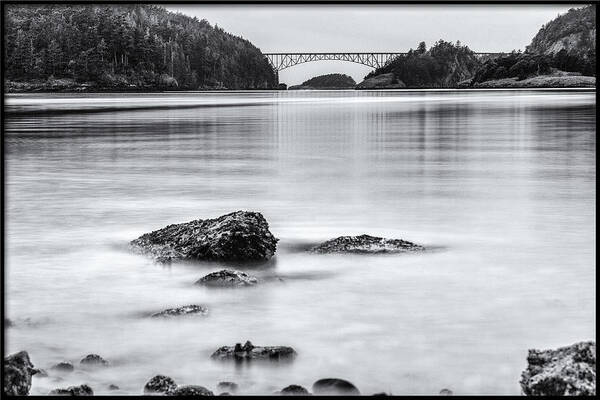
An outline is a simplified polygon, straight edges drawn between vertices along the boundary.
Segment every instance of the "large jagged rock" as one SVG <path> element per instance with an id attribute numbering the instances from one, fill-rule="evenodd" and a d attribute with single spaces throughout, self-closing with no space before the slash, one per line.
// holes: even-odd
<path id="1" fill-rule="evenodd" d="M 177 385 L 173 379 L 167 376 L 161 375 L 156 375 L 148 381 L 145 385 L 143 390 L 145 394 L 164 394 L 169 393 L 173 391 L 177 388 Z"/>
<path id="2" fill-rule="evenodd" d="M 184 306 L 168 309 L 155 313 L 150 316 L 153 318 L 165 318 L 177 316 L 196 315 L 200 314 L 201 315 L 205 315 L 208 313 L 208 309 L 206 307 L 198 305 L 188 305 Z"/>
<path id="3" fill-rule="evenodd" d="M 577 343 L 573 345 L 552 350 L 529 350 L 527 359 L 529 367 L 522 373 L 520 382 L 523 392 L 527 395 L 543 395 L 562 396 L 566 395 L 585 396 L 592 396 L 596 394 L 596 346 L 594 341 Z"/>
<path id="4" fill-rule="evenodd" d="M 34 366 L 31 361 L 27 352 L 26 351 L 22 351 L 8 356 L 4 358 L 4 371 L 3 394 L 11 396 L 21 396 L 28 395 L 31 387 L 32 376 L 35 372 Z"/>
<path id="5" fill-rule="evenodd" d="M 202 386 L 196 385 L 187 385 L 183 386 L 179 386 L 174 390 L 166 393 L 167 395 L 180 396 L 214 396 L 213 392 Z"/>
<path id="6" fill-rule="evenodd" d="M 240 271 L 230 270 L 223 270 L 211 273 L 199 279 L 194 284 L 211 287 L 231 287 L 252 286 L 257 284 L 258 282 L 257 278 Z"/>
<path id="7" fill-rule="evenodd" d="M 168 262 L 172 260 L 195 260 L 234 261 L 243 262 L 268 260 L 274 255 L 278 239 L 273 236 L 264 217 L 258 212 L 237 211 L 214 219 L 197 220 L 186 223 L 170 225 L 162 229 L 145 234 L 132 241 L 130 245 L 133 251 L 152 256 L 157 262 Z"/>
<path id="8" fill-rule="evenodd" d="M 317 381 L 313 384 L 312 389 L 313 393 L 319 395 L 360 395 L 360 391 L 350 382 L 342 379 L 334 378 L 325 378 Z"/>
<path id="9" fill-rule="evenodd" d="M 297 354 L 293 348 L 285 346 L 254 346 L 249 340 L 242 346 L 240 342 L 233 346 L 224 346 L 216 350 L 211 356 L 211 358 L 221 360 L 251 361 L 252 360 L 269 360 L 276 361 L 293 360 Z"/>
<path id="10" fill-rule="evenodd" d="M 48 393 L 50 395 L 55 395 L 78 396 L 90 396 L 94 395 L 92 388 L 85 384 L 77 386 L 72 386 L 65 388 L 58 388 L 53 390 Z"/>
<path id="11" fill-rule="evenodd" d="M 332 239 L 312 248 L 310 251 L 320 253 L 361 253 L 365 254 L 382 253 L 400 253 L 424 250 L 424 247 L 411 242 L 398 239 L 387 239 L 379 237 L 375 237 L 368 235 L 362 235 L 358 236 L 344 236 Z"/>

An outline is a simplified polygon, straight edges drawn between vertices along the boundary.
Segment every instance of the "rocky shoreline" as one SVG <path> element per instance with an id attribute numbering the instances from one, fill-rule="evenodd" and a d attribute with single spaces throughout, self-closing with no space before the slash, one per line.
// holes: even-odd
<path id="1" fill-rule="evenodd" d="M 237 211 L 213 219 L 197 220 L 181 224 L 175 224 L 143 235 L 131 242 L 131 249 L 135 252 L 150 256 L 156 261 L 163 262 L 190 260 L 200 261 L 211 260 L 245 262 L 266 261 L 275 255 L 277 240 L 269 230 L 269 226 L 262 214 L 255 212 Z M 523 393 L 527 395 L 595 395 L 596 363 L 596 342 L 588 341 L 553 350 L 530 350 L 527 359 L 527 369 L 522 373 L 520 382 Z M 60 377 L 80 369 L 92 374 L 100 368 L 111 368 L 111 362 L 96 354 L 88 354 L 76 365 L 70 361 L 64 361 L 48 366 L 46 370 L 35 368 L 26 350 L 4 357 L 4 393 L 8 395 L 28 395 L 34 378 Z M 397 254 L 426 251 L 425 247 L 405 240 L 384 238 L 367 235 L 343 236 L 326 241 L 307 250 L 309 253 L 324 254 L 338 253 L 375 255 L 385 253 Z M 298 354 L 297 350 L 289 346 L 273 345 L 257 346 L 248 340 L 243 344 L 218 347 L 210 356 L 212 360 L 224 362 L 293 362 Z M 184 396 L 209 396 L 219 392 L 223 395 L 244 393 L 236 382 L 220 382 L 214 392 L 204 386 L 192 384 L 179 385 L 170 377 L 163 375 L 155 375 L 139 390 L 145 394 Z M 325 378 L 314 382 L 310 391 L 299 385 L 291 384 L 272 394 L 279 395 L 361 395 L 359 389 L 349 381 L 338 378 Z M 241 288 L 254 286 L 260 283 L 258 279 L 242 271 L 223 269 L 208 274 L 196 281 L 194 285 L 223 288 Z M 150 314 L 148 318 L 177 318 L 208 315 L 208 309 L 203 305 L 192 304 L 167 309 Z M 94 395 L 94 389 L 84 382 L 77 386 L 72 386 L 51 390 L 48 395 Z M 453 395 L 452 389 L 442 388 L 440 395 Z M 113 383 L 107 389 L 116 391 L 119 386 Z M 382 392 L 374 395 L 388 395 Z"/>
<path id="2" fill-rule="evenodd" d="M 594 341 L 587 341 L 554 350 L 530 350 L 527 359 L 527 368 L 522 372 L 520 384 L 523 394 L 530 396 L 562 396 L 566 395 L 583 396 L 594 396 L 596 392 L 596 346 Z M 21 396 L 28 395 L 31 388 L 33 378 L 38 379 L 48 378 L 48 372 L 35 368 L 26 350 L 4 357 L 4 374 L 3 391 L 8 396 Z M 236 382 L 219 382 L 214 392 L 204 386 L 198 385 L 179 385 L 170 377 L 163 375 L 155 375 L 139 391 L 146 395 L 191 396 L 202 396 L 244 394 Z M 257 361 L 268 360 L 276 362 L 293 359 L 297 354 L 294 349 L 284 346 L 255 346 L 248 341 L 242 346 L 240 342 L 233 346 L 224 346 L 216 350 L 210 358 L 219 360 L 246 361 L 253 360 Z M 290 384 L 272 395 L 361 395 L 360 390 L 349 381 L 338 378 L 326 378 L 315 381 L 310 391 L 300 385 Z M 47 395 L 62 395 L 79 396 L 94 395 L 94 389 L 85 383 L 79 385 L 53 389 Z M 85 368 L 84 360 L 94 359 L 94 368 L 109 367 L 110 363 L 97 355 L 87 355 L 81 362 L 79 368 Z M 72 369 L 67 370 L 50 367 L 51 375 L 58 376 L 71 373 Z M 437 394 L 442 395 L 454 395 L 452 390 L 444 388 Z M 108 390 L 119 390 L 118 385 L 110 384 Z M 381 391 L 372 395 L 392 395 Z"/>

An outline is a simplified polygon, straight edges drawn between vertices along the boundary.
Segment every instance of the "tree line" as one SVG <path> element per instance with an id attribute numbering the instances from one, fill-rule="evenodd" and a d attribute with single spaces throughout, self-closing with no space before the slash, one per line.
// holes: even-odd
<path id="1" fill-rule="evenodd" d="M 230 34 L 206 21 L 171 12 L 154 5 L 45 5 L 41 6 L 11 5 L 5 7 L 5 79 L 26 80 L 56 78 L 70 78 L 80 82 L 93 81 L 103 86 L 176 87 L 188 89 L 207 88 L 251 89 L 258 88 L 271 88 L 277 86 L 277 76 L 260 50 L 244 39 Z"/>

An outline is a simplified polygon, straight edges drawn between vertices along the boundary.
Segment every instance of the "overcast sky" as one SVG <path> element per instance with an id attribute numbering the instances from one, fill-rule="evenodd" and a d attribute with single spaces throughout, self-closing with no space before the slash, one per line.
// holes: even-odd
<path id="1" fill-rule="evenodd" d="M 265 53 L 271 52 L 380 51 L 406 51 L 417 46 L 420 41 L 425 41 L 428 47 L 440 38 L 451 42 L 459 40 L 476 52 L 499 52 L 525 48 L 542 25 L 576 5 L 409 5 L 193 5 L 182 5 L 168 4 L 166 9 L 205 19 L 231 33 L 248 39 Z M 350 75 L 358 82 L 372 69 L 362 65 L 337 61 L 318 61 L 299 65 L 280 71 L 280 81 L 289 85 L 298 84 L 314 76 L 329 73 L 344 73 Z"/>

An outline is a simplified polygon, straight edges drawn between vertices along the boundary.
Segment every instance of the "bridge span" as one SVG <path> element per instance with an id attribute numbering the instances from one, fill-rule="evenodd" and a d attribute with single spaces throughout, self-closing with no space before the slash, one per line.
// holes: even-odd
<path id="1" fill-rule="evenodd" d="M 397 57 L 408 54 L 405 52 L 278 52 L 276 53 L 264 53 L 272 67 L 276 72 L 300 64 L 309 62 L 330 60 L 351 62 L 361 64 L 373 68 L 380 68 L 386 65 Z M 474 54 L 481 59 L 487 59 L 499 57 L 508 53 L 479 52 Z"/>

